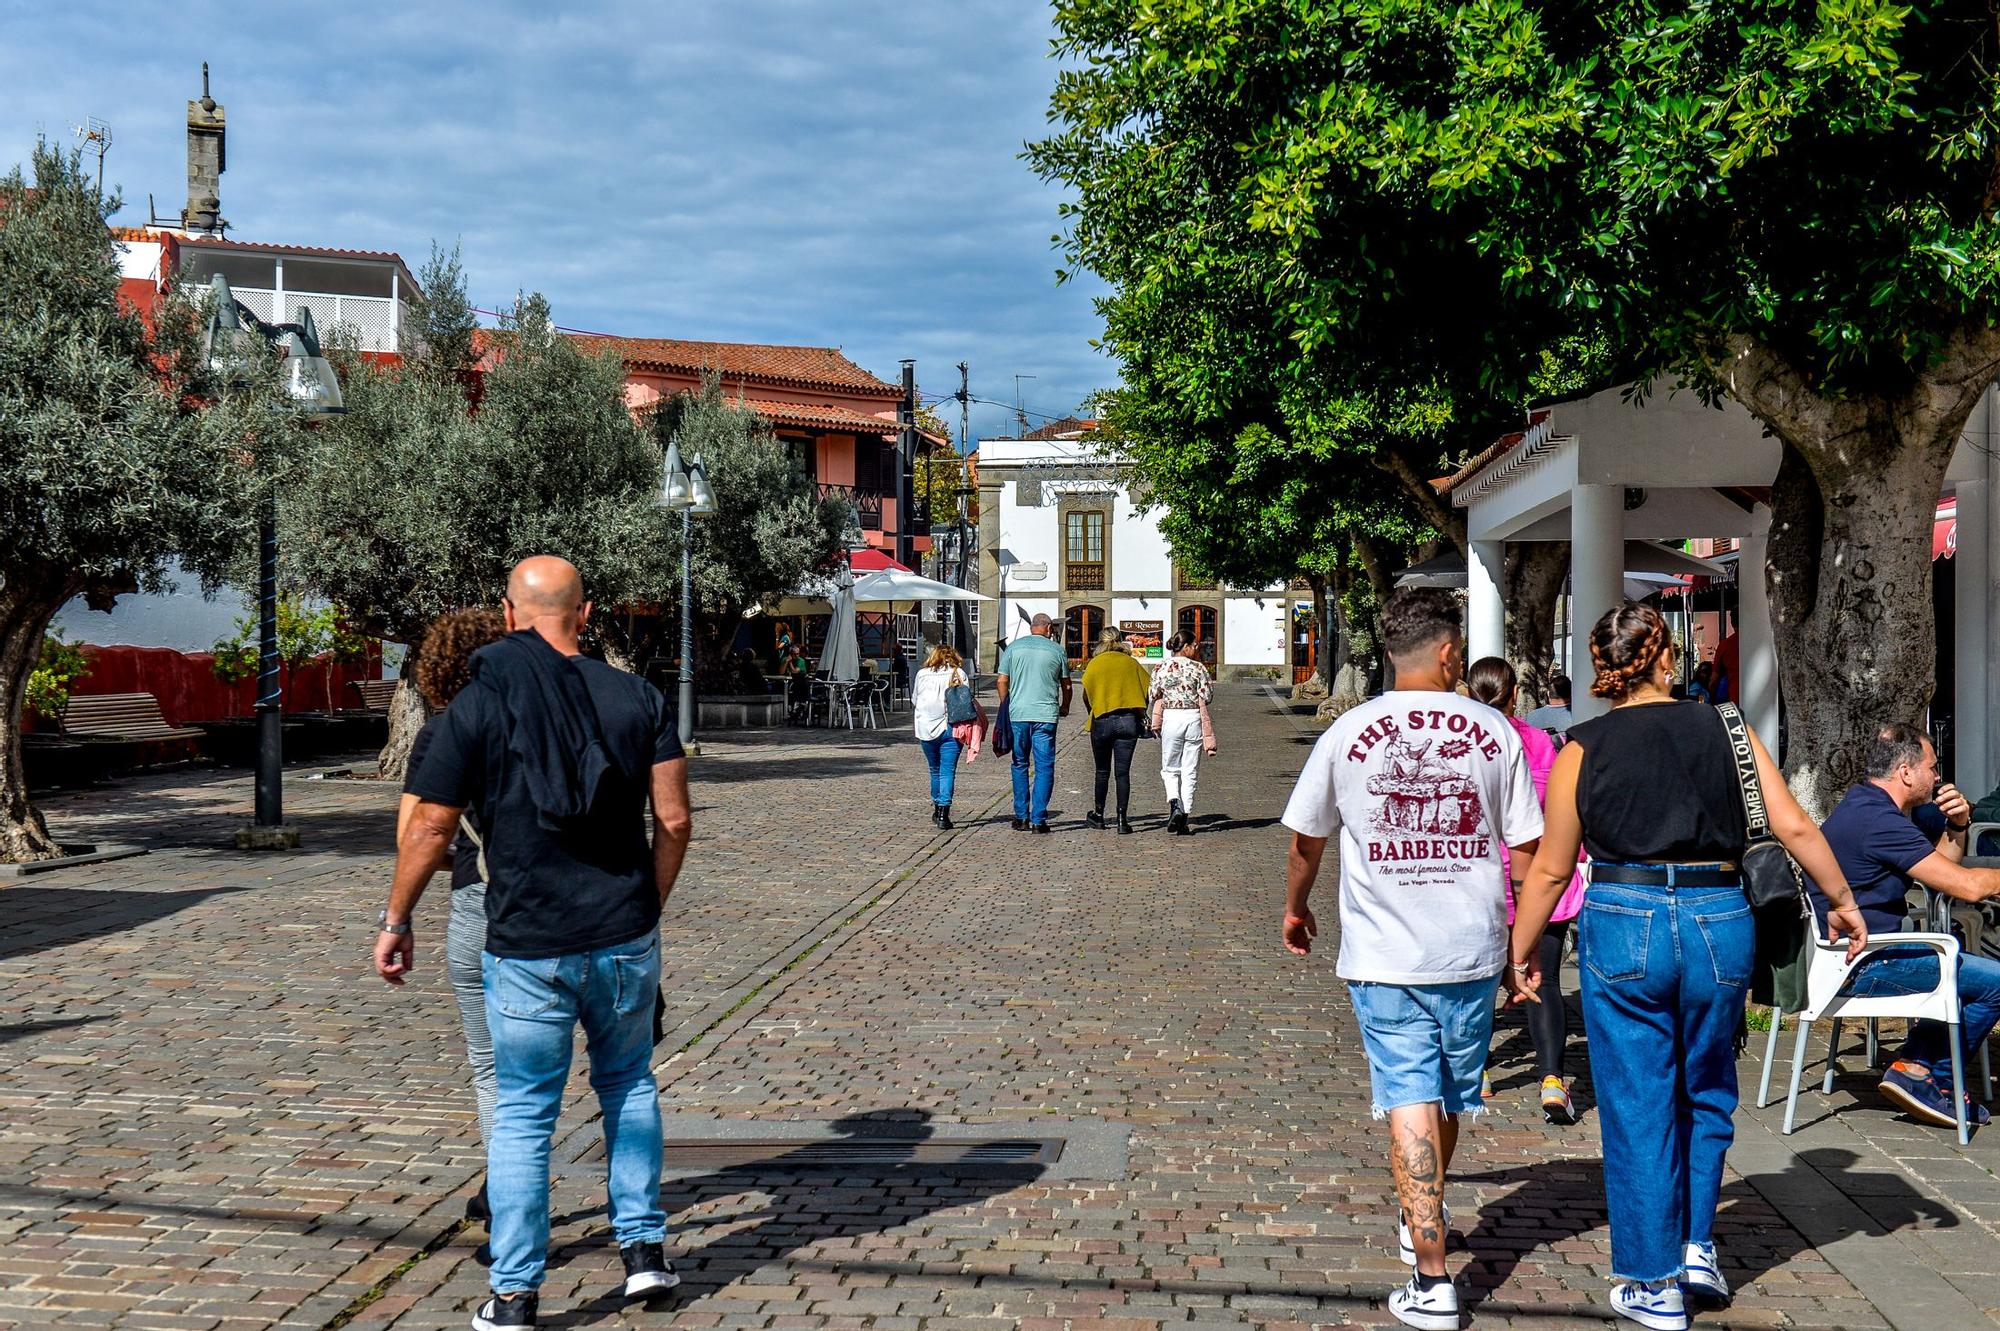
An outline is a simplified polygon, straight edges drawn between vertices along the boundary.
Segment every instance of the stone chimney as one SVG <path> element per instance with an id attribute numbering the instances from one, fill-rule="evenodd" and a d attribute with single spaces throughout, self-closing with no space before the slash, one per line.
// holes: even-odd
<path id="1" fill-rule="evenodd" d="M 226 169 L 226 134 L 224 110 L 209 94 L 209 66 L 204 62 L 202 69 L 203 91 L 201 100 L 188 102 L 187 133 L 187 201 L 181 217 L 183 230 L 191 234 L 221 235 L 227 224 L 219 214 L 219 177 Z"/>

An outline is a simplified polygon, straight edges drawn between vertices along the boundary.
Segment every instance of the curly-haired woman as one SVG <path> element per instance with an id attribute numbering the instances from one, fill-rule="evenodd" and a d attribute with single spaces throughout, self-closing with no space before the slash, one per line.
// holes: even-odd
<path id="1" fill-rule="evenodd" d="M 1582 1002 L 1600 1121 L 1610 1229 L 1613 1311 L 1656 1331 L 1680 1331 L 1688 1325 L 1684 1292 L 1725 1299 L 1729 1291 L 1713 1241 L 1713 1221 L 1738 1098 L 1734 1042 L 1752 976 L 1755 930 L 1740 868 L 1748 828 L 1729 735 L 1713 708 L 1671 698 L 1676 651 L 1662 615 L 1652 607 L 1628 602 L 1604 614 L 1592 630 L 1593 694 L 1612 703 L 1609 713 L 1572 725 L 1547 782 L 1544 836 L 1517 898 L 1508 984 L 1519 997 L 1539 1002 L 1543 932 L 1574 873 L 1579 845 L 1588 849 L 1593 865 L 1577 923 Z M 1772 831 L 1830 898 L 1829 931 L 1858 951 L 1867 931 L 1837 860 L 1815 823 L 1798 805 L 1761 741 L 1750 735 Z"/>
<path id="2" fill-rule="evenodd" d="M 460 1013 L 474 1085 L 478 1121 L 483 1142 L 490 1142 L 497 1091 L 492 1044 L 486 1021 L 481 961 L 486 935 L 484 856 L 479 832 L 469 810 L 462 816 L 451 859 L 452 889 L 445 950 L 446 970 Z M 443 711 L 471 679 L 471 655 L 480 648 L 504 636 L 507 627 L 499 611 L 483 608 L 441 614 L 428 629 L 414 669 L 414 683 L 434 713 L 413 742 L 398 812 L 398 842 L 419 798 L 411 791 Z M 468 1208 L 468 1217 L 484 1222 L 488 1218 L 485 1184 Z"/>

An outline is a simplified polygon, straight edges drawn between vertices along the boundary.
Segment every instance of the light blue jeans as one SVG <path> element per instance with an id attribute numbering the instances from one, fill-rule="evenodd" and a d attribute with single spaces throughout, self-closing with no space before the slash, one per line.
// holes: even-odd
<path id="1" fill-rule="evenodd" d="M 1012 776 L 1015 818 L 1037 824 L 1045 822 L 1048 804 L 1053 789 L 1056 722 L 1018 722 L 1013 722 Z M 1032 786 L 1030 776 L 1030 760 L 1033 764 Z"/>
<path id="2" fill-rule="evenodd" d="M 1578 921 L 1581 994 L 1598 1109 L 1611 1237 L 1613 1278 L 1652 1282 L 1681 1275 L 1685 1243 L 1710 1241 L 1739 1096 L 1734 1041 L 1745 1007 L 1756 945 L 1753 918 L 1741 884 L 1693 887 L 1597 882 L 1590 884 Z"/>
<path id="3" fill-rule="evenodd" d="M 651 1066 L 653 1010 L 661 972 L 657 930 L 636 940 L 597 950 L 535 961 L 484 955 L 487 1017 L 495 1053 L 498 1101 L 489 1152 L 491 1288 L 497 1295 L 538 1290 L 544 1277 L 549 1231 L 549 1160 L 552 1137 L 571 1063 L 574 1028 L 580 1021 L 586 1034 L 591 1084 L 600 1105 L 609 1164 L 609 1208 L 616 1244 L 665 1241 L 665 1215 L 660 1203 L 662 1130 L 656 1083 Z"/>
<path id="4" fill-rule="evenodd" d="M 929 770 L 931 802 L 935 805 L 950 805 L 954 798 L 956 770 L 962 745 L 948 726 L 940 736 L 920 741 Z"/>
<path id="5" fill-rule="evenodd" d="M 452 889 L 445 955 L 447 973 L 460 1014 L 469 1063 L 472 1069 L 478 1120 L 482 1142 L 491 1143 L 497 1093 L 492 1042 L 487 1023 L 484 981 L 484 946 L 487 927 L 484 884 L 476 883 Z"/>

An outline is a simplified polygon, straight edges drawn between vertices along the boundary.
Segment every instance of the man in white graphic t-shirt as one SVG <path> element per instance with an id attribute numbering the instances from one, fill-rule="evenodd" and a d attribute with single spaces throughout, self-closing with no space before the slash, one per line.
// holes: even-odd
<path id="1" fill-rule="evenodd" d="M 1314 746 L 1282 818 L 1292 832 L 1284 942 L 1297 955 L 1309 954 L 1318 926 L 1307 902 L 1330 837 L 1339 832 L 1340 942 L 1336 973 L 1347 982 L 1369 1061 L 1374 1114 L 1389 1122 L 1391 1167 L 1401 1207 L 1399 1235 L 1403 1258 L 1415 1267 L 1410 1284 L 1389 1296 L 1390 1311 L 1407 1326 L 1457 1331 L 1460 1305 L 1443 1265 L 1448 1222 L 1441 1195 L 1463 1113 L 1476 1114 L 1492 1025 L 1496 983 L 1507 962 L 1503 846 L 1524 875 L 1543 829 L 1542 814 L 1518 736 L 1501 713 L 1455 693 L 1465 668 L 1461 617 L 1455 599 L 1443 591 L 1416 588 L 1395 593 L 1384 607 L 1381 631 L 1397 679 L 1394 690 L 1345 712 Z"/>

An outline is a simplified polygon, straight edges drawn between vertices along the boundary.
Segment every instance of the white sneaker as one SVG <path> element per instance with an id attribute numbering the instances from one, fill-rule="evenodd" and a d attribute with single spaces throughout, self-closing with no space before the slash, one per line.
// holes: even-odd
<path id="1" fill-rule="evenodd" d="M 1412 1235 L 1405 1216 L 1399 1211 L 1398 1237 L 1400 1256 L 1404 1264 L 1414 1267 L 1417 1261 Z M 1441 1214 L 1444 1226 L 1447 1232 L 1447 1247 L 1451 1217 L 1448 1205 L 1441 1204 Z"/>
<path id="2" fill-rule="evenodd" d="M 1388 1300 L 1389 1311 L 1403 1324 L 1426 1331 L 1460 1331 L 1460 1311 L 1455 1286 L 1447 1280 L 1425 1291 L 1414 1274 L 1409 1283 L 1391 1293 Z"/>
<path id="3" fill-rule="evenodd" d="M 1611 1302 L 1614 1312 L 1654 1331 L 1686 1331 L 1689 1326 L 1682 1290 L 1676 1280 L 1650 1283 L 1624 1282 L 1613 1285 Z"/>
<path id="4" fill-rule="evenodd" d="M 1689 1242 L 1685 1247 L 1683 1282 L 1689 1292 L 1716 1300 L 1727 1300 L 1730 1295 L 1728 1284 L 1719 1267 L 1719 1261 L 1714 1244 Z"/>

